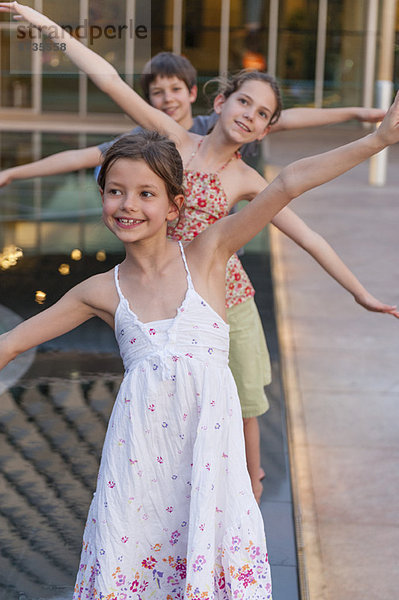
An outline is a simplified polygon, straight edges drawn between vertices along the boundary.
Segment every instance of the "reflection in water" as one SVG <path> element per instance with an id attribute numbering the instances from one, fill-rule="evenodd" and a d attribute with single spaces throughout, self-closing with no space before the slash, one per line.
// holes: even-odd
<path id="1" fill-rule="evenodd" d="M 82 375 L 77 379 L 45 378 L 21 381 L 0 396 L 0 532 L 0 600 L 70 599 L 78 565 L 84 523 L 94 488 L 107 423 L 121 378 L 119 373 Z M 92 357 L 92 364 L 99 366 L 98 355 Z M 51 368 L 51 355 L 46 354 L 47 366 Z M 90 363 L 90 355 L 84 359 Z"/>
<path id="2" fill-rule="evenodd" d="M 0 396 L 4 390 L 5 390 L 11 386 L 28 370 L 32 363 L 37 349 L 32 349 L 20 355 L 13 361 L 0 371 Z M 12 310 L 0 304 L 0 334 L 2 334 L 11 328 L 17 326 L 22 320 L 20 316 Z"/>

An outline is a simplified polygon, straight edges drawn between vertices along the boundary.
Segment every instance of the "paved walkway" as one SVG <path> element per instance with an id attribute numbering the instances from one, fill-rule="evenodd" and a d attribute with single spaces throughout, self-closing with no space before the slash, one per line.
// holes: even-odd
<path id="1" fill-rule="evenodd" d="M 303 600 L 364 600 L 368 598 L 397 600 L 399 586 L 398 556 L 399 552 L 399 373 L 398 368 L 399 322 L 390 316 L 369 313 L 360 307 L 303 252 L 282 235 L 274 232 L 272 236 L 275 293 L 288 416 L 293 487 L 300 524 L 299 550 L 304 571 L 302 578 Z M 371 293 L 388 303 L 399 304 L 399 235 L 398 161 L 399 147 L 391 148 L 387 186 L 383 188 L 368 187 L 368 166 L 363 164 L 339 179 L 296 199 L 292 207 L 311 226 L 327 238 Z M 271 154 L 274 164 L 283 165 L 299 157 L 333 147 L 363 134 L 361 129 L 340 126 L 321 130 L 291 132 L 272 136 Z"/>

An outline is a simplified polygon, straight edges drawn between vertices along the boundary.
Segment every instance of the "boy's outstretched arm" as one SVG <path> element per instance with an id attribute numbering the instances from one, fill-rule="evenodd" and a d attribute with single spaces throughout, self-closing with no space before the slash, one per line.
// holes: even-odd
<path id="1" fill-rule="evenodd" d="M 94 167 L 101 164 L 102 160 L 102 156 L 101 152 L 97 146 L 87 148 L 64 151 L 27 164 L 6 169 L 0 172 L 0 187 L 3 187 L 15 180 L 46 176 L 75 171 L 81 169 Z"/>
<path id="2" fill-rule="evenodd" d="M 90 77 L 97 87 L 109 95 L 121 109 L 143 127 L 165 133 L 172 137 L 175 143 L 179 146 L 181 141 L 189 138 L 187 131 L 166 114 L 152 107 L 121 79 L 115 68 L 104 59 L 73 37 L 52 20 L 34 9 L 16 2 L 0 2 L 0 12 L 15 14 L 13 18 L 25 20 L 56 42 L 65 44 L 65 52 L 73 63 Z"/>
<path id="3" fill-rule="evenodd" d="M 385 110 L 374 108 L 353 107 L 331 108 L 311 108 L 300 107 L 283 110 L 279 119 L 276 123 L 271 126 L 271 133 L 279 131 L 327 125 L 339 123 L 354 119 L 363 122 L 375 123 L 383 120 L 386 113 Z"/>
<path id="4" fill-rule="evenodd" d="M 352 294 L 356 302 L 369 311 L 387 313 L 399 318 L 399 312 L 396 306 L 388 305 L 380 301 L 369 293 L 341 259 L 334 250 L 322 236 L 313 230 L 297 215 L 290 208 L 286 207 L 274 217 L 271 222 L 281 231 L 310 254 L 330 276 L 334 278 L 342 287 Z"/>

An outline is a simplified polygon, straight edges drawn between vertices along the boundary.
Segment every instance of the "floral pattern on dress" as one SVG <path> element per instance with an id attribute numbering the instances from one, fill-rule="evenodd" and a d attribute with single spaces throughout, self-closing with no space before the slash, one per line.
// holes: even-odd
<path id="1" fill-rule="evenodd" d="M 182 219 L 175 228 L 171 227 L 168 230 L 169 235 L 178 241 L 190 241 L 214 222 L 228 214 L 228 202 L 217 173 L 208 173 L 186 169 L 184 173 L 185 203 L 185 213 Z M 227 263 L 226 272 L 226 307 L 228 308 L 244 302 L 253 297 L 255 292 L 249 278 L 236 254 L 234 254 Z"/>
<path id="2" fill-rule="evenodd" d="M 160 598 L 150 593 L 151 583 L 155 582 L 158 592 L 167 600 L 272 600 L 270 580 L 264 575 L 268 570 L 268 557 L 250 540 L 245 549 L 248 560 L 237 565 L 230 565 L 226 573 L 220 563 L 216 562 L 211 572 L 212 587 L 198 585 L 194 586 L 186 581 L 187 565 L 187 558 L 169 554 L 162 557 L 155 557 L 151 555 L 143 559 L 139 571 L 132 567 L 124 570 L 119 564 L 113 569 L 112 574 L 114 588 L 105 595 L 92 586 L 92 579 L 90 575 L 87 584 L 83 580 L 79 588 L 77 583 L 75 589 L 75 600 L 146 600 L 150 598 Z M 197 555 L 192 567 L 194 571 L 200 572 L 206 564 L 205 555 Z M 232 536 L 231 546 L 240 550 L 241 540 L 238 536 Z M 227 551 L 223 550 L 219 560 L 224 558 Z"/>
<path id="3" fill-rule="evenodd" d="M 187 270 L 188 290 L 175 318 L 144 324 L 138 319 L 120 290 L 116 266 L 115 279 L 120 301 L 115 314 L 115 331 L 125 369 L 125 374 L 110 419 L 104 443 L 96 490 L 88 513 L 73 600 L 270 600 L 271 583 L 262 517 L 253 495 L 246 465 L 241 410 L 232 374 L 228 367 L 229 327 L 196 291 Z"/>

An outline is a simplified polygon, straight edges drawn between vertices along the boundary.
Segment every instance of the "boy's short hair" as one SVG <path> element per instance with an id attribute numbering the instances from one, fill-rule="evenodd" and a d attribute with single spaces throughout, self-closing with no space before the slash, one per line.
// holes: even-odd
<path id="1" fill-rule="evenodd" d="M 189 60 L 185 57 L 171 52 L 160 52 L 145 64 L 141 76 L 140 82 L 145 98 L 149 103 L 149 85 L 155 80 L 157 76 L 164 77 L 171 77 L 175 76 L 186 84 L 189 92 L 197 82 L 197 74 L 196 70 Z"/>

